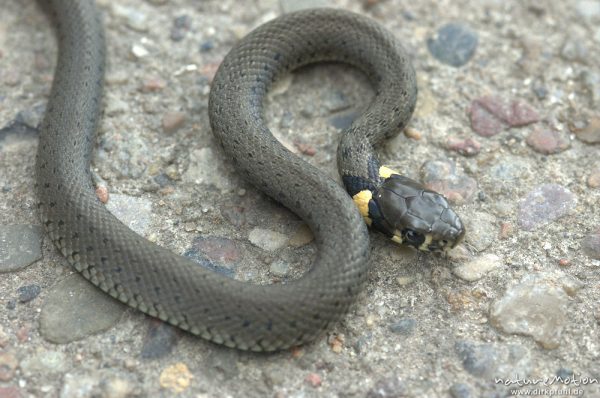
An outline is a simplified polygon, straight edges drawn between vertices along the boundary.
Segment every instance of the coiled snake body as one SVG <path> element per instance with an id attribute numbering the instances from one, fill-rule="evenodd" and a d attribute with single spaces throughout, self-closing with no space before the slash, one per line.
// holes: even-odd
<path id="1" fill-rule="evenodd" d="M 41 133 L 37 162 L 37 187 L 42 218 L 49 236 L 65 257 L 86 278 L 112 296 L 144 312 L 217 343 L 246 350 L 265 351 L 278 350 L 312 340 L 346 311 L 367 275 L 368 234 L 363 219 L 392 238 L 428 250 L 443 250 L 462 238 L 462 225 L 443 198 L 379 165 L 372 146 L 404 128 L 415 106 L 416 90 L 414 72 L 405 53 L 389 33 L 368 18 L 340 10 L 316 9 L 285 15 L 262 26 L 243 39 L 225 58 L 214 80 L 209 105 L 211 128 L 238 171 L 257 187 L 298 214 L 313 230 L 319 251 L 310 272 L 291 283 L 262 286 L 244 283 L 217 274 L 150 242 L 131 231 L 104 208 L 96 196 L 91 181 L 89 169 L 101 99 L 104 68 L 104 42 L 101 22 L 92 0 L 50 0 L 59 38 L 59 59 Z M 367 110 L 345 131 L 338 151 L 338 166 L 349 193 L 309 164 L 287 151 L 271 134 L 263 121 L 262 102 L 271 83 L 284 73 L 306 64 L 328 60 L 352 64 L 367 73 L 377 92 Z M 407 218 L 418 221 L 415 228 L 405 224 Z"/>

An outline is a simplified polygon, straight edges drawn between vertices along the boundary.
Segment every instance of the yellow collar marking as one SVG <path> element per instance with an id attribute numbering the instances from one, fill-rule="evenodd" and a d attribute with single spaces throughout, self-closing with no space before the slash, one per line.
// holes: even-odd
<path id="1" fill-rule="evenodd" d="M 403 242 L 403 240 L 401 235 L 398 230 L 395 234 L 391 239 L 391 240 L 399 244 L 402 244 Z"/>
<path id="2" fill-rule="evenodd" d="M 380 166 L 379 171 L 379 177 L 385 179 L 389 178 L 392 174 L 399 174 L 398 172 L 386 166 Z"/>
<path id="3" fill-rule="evenodd" d="M 360 213 L 369 227 L 371 225 L 372 221 L 369 216 L 369 211 L 368 206 L 369 202 L 372 198 L 372 192 L 368 190 L 362 190 L 353 196 L 353 200 L 355 204 L 358 208 Z"/>
<path id="4" fill-rule="evenodd" d="M 433 239 L 433 235 L 431 234 L 427 234 L 426 236 L 425 234 L 425 239 L 423 243 L 419 246 L 419 250 L 426 251 Z"/>

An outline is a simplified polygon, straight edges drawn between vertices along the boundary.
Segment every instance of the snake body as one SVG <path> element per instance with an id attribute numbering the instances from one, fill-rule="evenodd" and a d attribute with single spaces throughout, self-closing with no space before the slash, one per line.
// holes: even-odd
<path id="1" fill-rule="evenodd" d="M 318 251 L 311 269 L 302 278 L 286 284 L 260 285 L 239 282 L 202 267 L 137 235 L 112 215 L 96 197 L 89 171 L 103 85 L 105 44 L 99 14 L 92 0 L 51 0 L 59 44 L 59 56 L 45 118 L 42 124 L 36 171 L 40 213 L 49 236 L 71 265 L 100 289 L 128 305 L 211 341 L 244 350 L 273 351 L 311 341 L 344 314 L 366 278 L 369 242 L 366 226 L 352 199 L 344 189 L 317 169 L 285 149 L 270 133 L 263 118 L 263 101 L 270 85 L 281 75 L 306 64 L 323 61 L 339 61 L 353 65 L 366 72 L 377 92 L 369 107 L 344 133 L 338 152 L 338 166 L 347 186 L 353 186 L 357 193 L 364 187 L 379 183 L 379 165 L 372 147 L 405 127 L 414 108 L 416 97 L 415 75 L 407 56 L 392 35 L 372 20 L 346 11 L 327 9 L 306 10 L 282 16 L 258 28 L 241 41 L 225 58 L 214 79 L 209 102 L 210 123 L 214 133 L 238 171 L 261 190 L 298 214 L 313 230 Z"/>

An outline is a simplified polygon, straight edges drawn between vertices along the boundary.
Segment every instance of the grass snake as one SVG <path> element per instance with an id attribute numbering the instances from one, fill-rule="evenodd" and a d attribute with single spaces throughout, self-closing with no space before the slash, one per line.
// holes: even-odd
<path id="1" fill-rule="evenodd" d="M 60 48 L 57 65 L 41 133 L 36 166 L 36 180 L 41 218 L 51 239 L 72 266 L 102 290 L 130 306 L 214 342 L 244 350 L 274 351 L 313 340 L 346 312 L 367 276 L 369 244 L 366 222 L 395 240 L 425 250 L 442 251 L 456 244 L 464 233 L 462 224 L 443 197 L 379 164 L 373 146 L 398 133 L 407 123 L 415 107 L 417 91 L 414 71 L 405 51 L 389 32 L 371 19 L 343 10 L 315 9 L 287 14 L 262 25 L 240 41 L 224 59 L 213 81 L 209 101 L 210 126 L 226 154 L 235 164 L 236 169 L 259 189 L 299 215 L 313 230 L 318 251 L 310 270 L 299 279 L 285 284 L 259 285 L 237 281 L 200 266 L 137 235 L 112 215 L 96 197 L 89 169 L 101 102 L 105 61 L 105 42 L 101 20 L 93 0 L 50 0 Z M 283 147 L 267 129 L 263 114 L 263 101 L 270 86 L 280 76 L 305 64 L 332 60 L 352 65 L 366 73 L 377 92 L 366 110 L 344 131 L 338 149 L 338 167 L 346 189 Z"/>

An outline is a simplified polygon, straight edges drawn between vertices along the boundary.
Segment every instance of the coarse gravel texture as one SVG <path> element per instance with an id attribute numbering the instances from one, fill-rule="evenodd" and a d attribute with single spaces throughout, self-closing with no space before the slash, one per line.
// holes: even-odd
<path id="1" fill-rule="evenodd" d="M 34 0 L 4 0 L 0 6 L 0 397 L 211 397 L 244 396 L 301 397 L 503 397 L 513 389 L 533 389 L 600 397 L 600 79 L 600 0 L 539 2 L 527 1 L 279 0 L 232 1 L 154 0 L 99 0 L 108 39 L 108 66 L 103 115 L 93 162 L 99 197 L 138 233 L 217 272 L 254 283 L 276 283 L 297 277 L 308 268 L 315 253 L 311 234 L 300 220 L 241 179 L 215 143 L 209 128 L 207 105 L 211 77 L 230 47 L 254 27 L 285 12 L 310 6 L 330 5 L 362 13 L 379 21 L 397 35 L 412 56 L 419 83 L 419 105 L 408 129 L 379 152 L 384 162 L 446 194 L 468 225 L 467 240 L 445 259 L 394 246 L 389 240 L 372 232 L 371 270 L 367 284 L 347 316 L 314 344 L 271 355 L 242 353 L 208 343 L 118 304 L 93 288 L 72 270 L 41 231 L 35 205 L 34 166 L 38 125 L 51 84 L 57 46 L 49 21 Z M 366 79 L 354 69 L 337 65 L 308 67 L 279 82 L 268 99 L 265 115 L 275 135 L 293 151 L 336 179 L 335 150 L 338 134 L 367 105 L 372 92 Z M 534 386 L 519 387 L 517 381 L 542 381 Z M 554 379 L 572 380 L 567 387 Z"/>

